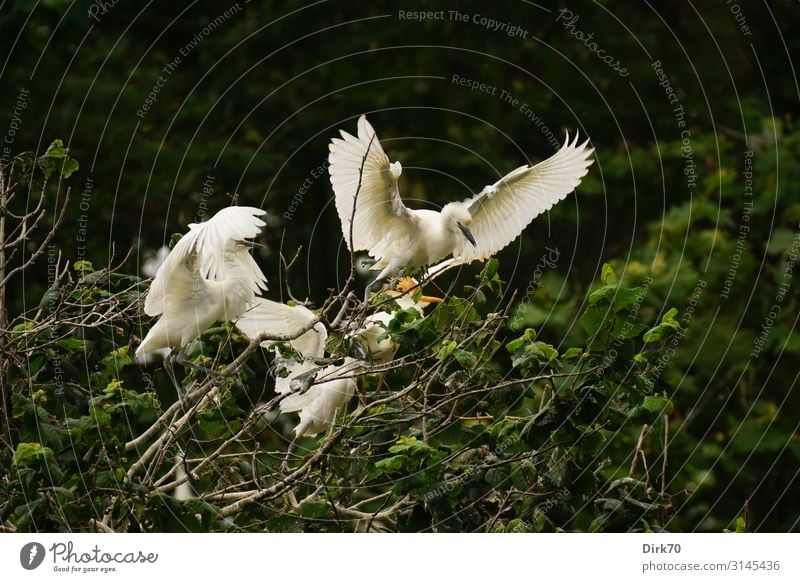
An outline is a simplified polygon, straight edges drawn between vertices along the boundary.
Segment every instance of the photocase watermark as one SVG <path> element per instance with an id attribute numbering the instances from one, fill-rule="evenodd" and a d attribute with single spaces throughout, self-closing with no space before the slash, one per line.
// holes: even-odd
<path id="1" fill-rule="evenodd" d="M 322 177 L 326 175 L 329 164 L 327 158 L 322 164 L 311 170 L 310 174 L 304 180 L 291 199 L 288 209 L 283 214 L 284 218 L 288 220 L 292 220 L 298 208 L 303 204 L 305 195 L 312 186 Z"/>
<path id="2" fill-rule="evenodd" d="M 621 77 L 627 77 L 631 73 L 624 67 L 619 59 L 609 54 L 594 40 L 595 36 L 594 32 L 587 33 L 576 28 L 576 26 L 580 19 L 579 15 L 568 9 L 564 8 L 559 11 L 555 22 L 560 22 L 566 31 L 580 42 L 591 52 Z"/>
<path id="3" fill-rule="evenodd" d="M 785 260 L 781 268 L 782 275 L 773 303 L 762 324 L 760 333 L 754 341 L 753 348 L 750 355 L 751 360 L 758 357 L 767 345 L 767 340 L 774 325 L 783 307 L 783 303 L 787 293 L 791 287 L 795 269 L 800 251 L 800 230 L 795 233 L 793 241 Z M 800 223 L 797 227 L 800 229 Z"/>
<path id="4" fill-rule="evenodd" d="M 550 144 L 557 150 L 561 145 L 557 137 L 544 120 L 527 102 L 519 98 L 507 90 L 481 81 L 468 78 L 454 73 L 451 77 L 451 83 L 468 89 L 472 92 L 479 92 L 498 98 L 505 103 L 516 109 L 531 122 L 541 133 Z"/>
<path id="5" fill-rule="evenodd" d="M 742 255 L 747 249 L 746 241 L 750 230 L 749 224 L 754 205 L 753 200 L 753 151 L 749 150 L 744 152 L 744 168 L 742 173 L 744 177 L 744 194 L 745 200 L 740 219 L 734 253 L 720 295 L 723 299 L 728 299 L 738 270 Z"/>
<path id="6" fill-rule="evenodd" d="M 94 0 L 90 5 L 87 11 L 88 17 L 94 19 L 97 23 L 101 22 L 99 16 L 108 14 L 118 3 L 121 0 L 109 0 L 105 1 L 101 0 Z"/>
<path id="7" fill-rule="evenodd" d="M 439 10 L 433 11 L 411 10 L 398 10 L 398 20 L 419 22 L 428 21 L 449 21 L 474 24 L 492 32 L 500 32 L 511 38 L 528 39 L 529 33 L 527 29 L 508 21 L 494 19 L 478 13 L 468 13 L 455 10 Z"/>
<path id="8" fill-rule="evenodd" d="M 22 124 L 22 114 L 28 105 L 28 99 L 30 92 L 28 88 L 22 88 L 18 94 L 12 112 L 12 116 L 2 144 L 2 152 L 0 155 L 0 166 L 4 166 L 10 161 L 12 152 L 12 147 L 15 141 L 16 135 Z"/>
<path id="9" fill-rule="evenodd" d="M 35 542 L 25 544 L 20 551 L 20 565 L 27 570 L 33 570 L 42 565 L 46 557 L 50 555 L 53 572 L 63 573 L 111 573 L 121 571 L 120 565 L 140 565 L 153 564 L 159 559 L 159 554 L 151 552 L 146 553 L 140 550 L 126 552 L 122 551 L 105 551 L 97 544 L 87 550 L 77 550 L 73 542 L 56 542 L 46 550 L 42 544 Z"/>
<path id="10" fill-rule="evenodd" d="M 148 113 L 158 101 L 160 92 L 166 85 L 169 79 L 177 70 L 183 61 L 187 57 L 209 36 L 217 29 L 234 15 L 243 10 L 238 1 L 214 19 L 193 36 L 191 40 L 179 49 L 177 55 L 163 67 L 156 81 L 151 88 L 141 107 L 137 110 L 136 115 L 141 119 L 145 119 Z"/>
<path id="11" fill-rule="evenodd" d="M 20 552 L 20 565 L 26 570 L 34 570 L 40 566 L 44 560 L 46 553 L 44 546 L 37 542 L 30 542 L 23 546 Z"/>
<path id="12" fill-rule="evenodd" d="M 521 300 L 510 323 L 511 329 L 518 329 L 521 325 L 525 308 L 530 302 L 532 297 L 538 289 L 542 287 L 541 279 L 547 270 L 556 268 L 560 256 L 560 252 L 558 248 L 545 247 L 546 254 L 542 255 L 534 268 L 533 274 L 526 288 L 524 297 Z"/>
<path id="13" fill-rule="evenodd" d="M 681 156 L 684 163 L 683 173 L 686 179 L 687 189 L 692 193 L 697 183 L 696 165 L 694 158 L 690 132 L 686 126 L 686 115 L 685 110 L 679 99 L 678 94 L 673 87 L 667 74 L 660 60 L 656 60 L 651 63 L 651 67 L 657 77 L 659 84 L 664 90 L 669 104 L 673 106 L 672 112 L 678 129 L 680 130 L 680 146 Z"/>
<path id="14" fill-rule="evenodd" d="M 553 496 L 547 499 L 543 504 L 538 507 L 543 513 L 547 513 L 557 505 L 567 498 L 570 493 L 568 489 L 562 488 Z"/>

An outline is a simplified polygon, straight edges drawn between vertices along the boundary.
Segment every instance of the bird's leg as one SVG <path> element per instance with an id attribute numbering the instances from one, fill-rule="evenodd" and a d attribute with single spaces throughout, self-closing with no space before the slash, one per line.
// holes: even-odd
<path id="1" fill-rule="evenodd" d="M 379 376 L 379 381 L 374 394 L 375 398 L 377 398 L 380 393 L 381 390 L 385 380 L 386 372 L 382 372 Z"/>
<path id="2" fill-rule="evenodd" d="M 369 283 L 365 286 L 364 305 L 368 305 L 369 303 L 369 297 L 370 291 L 373 285 L 374 285 L 376 281 L 372 281 L 374 282 Z"/>
<path id="3" fill-rule="evenodd" d="M 364 407 L 367 405 L 366 398 L 366 386 L 362 385 L 362 383 L 358 382 L 358 379 L 356 379 L 356 385 L 358 396 L 359 406 Z"/>
<path id="4" fill-rule="evenodd" d="M 186 355 L 183 348 L 178 348 L 175 354 L 175 362 L 182 366 L 188 366 L 193 365 Z"/>
<path id="5" fill-rule="evenodd" d="M 174 364 L 181 350 L 180 348 L 173 348 L 164 360 L 164 368 L 176 389 L 179 399 L 182 395 L 182 388 L 177 379 L 174 368 Z"/>
<path id="6" fill-rule="evenodd" d="M 294 451 L 297 447 L 297 436 L 291 442 L 288 448 L 284 459 L 280 466 L 281 472 L 286 472 L 288 469 L 288 464 L 290 460 L 293 455 Z"/>

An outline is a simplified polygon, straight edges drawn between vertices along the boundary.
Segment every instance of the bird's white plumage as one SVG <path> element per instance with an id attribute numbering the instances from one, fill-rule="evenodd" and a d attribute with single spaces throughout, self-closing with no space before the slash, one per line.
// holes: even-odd
<path id="1" fill-rule="evenodd" d="M 266 279 L 242 241 L 257 236 L 264 223 L 256 217 L 265 213 L 257 208 L 231 207 L 219 212 L 205 223 L 190 225 L 190 230 L 176 245 L 160 266 L 145 299 L 144 310 L 147 315 L 162 316 L 150 330 L 137 349 L 137 356 L 163 348 L 180 348 L 200 335 L 218 320 L 236 320 L 252 301 L 256 292 L 266 288 Z"/>
<path id="2" fill-rule="evenodd" d="M 386 363 L 392 361 L 399 347 L 390 337 L 385 336 L 388 327 L 397 312 L 393 311 L 382 310 L 374 313 L 365 318 L 364 323 L 353 335 L 359 340 L 373 361 Z M 402 309 L 415 309 L 421 317 L 424 317 L 424 311 L 432 302 L 441 300 L 434 297 L 429 297 L 413 292 L 408 292 L 411 288 L 417 286 L 418 282 L 414 278 L 401 278 L 396 290 L 389 291 L 389 295 L 393 297 L 396 304 Z"/>
<path id="3" fill-rule="evenodd" d="M 323 324 L 319 323 L 314 324 L 319 318 L 310 310 L 302 305 L 291 306 L 260 297 L 256 297 L 254 301 L 236 322 L 236 326 L 251 340 L 258 338 L 261 333 L 266 331 L 272 334 L 287 336 L 296 336 L 305 329 L 309 330 L 288 342 L 294 349 L 305 357 L 322 357 L 324 353 L 325 343 L 327 339 L 327 330 Z M 265 347 L 271 347 L 275 342 L 268 340 L 261 343 Z"/>
<path id="4" fill-rule="evenodd" d="M 232 240 L 244 240 L 256 238 L 265 224 L 259 217 L 267 213 L 263 210 L 251 207 L 230 206 L 221 210 L 206 222 L 189 224 L 189 232 L 181 238 L 160 266 L 152 283 L 145 301 L 145 314 L 153 316 L 163 313 L 169 282 L 175 273 L 180 273 L 180 267 L 190 263 L 192 268 L 203 279 L 214 281 L 222 281 L 225 277 L 225 259 L 224 255 L 226 243 Z M 267 289 L 267 281 L 254 259 L 249 253 L 242 253 L 241 258 L 243 267 L 251 274 L 253 292 L 257 293 Z M 193 256 L 197 256 L 200 261 L 195 261 Z"/>
<path id="5" fill-rule="evenodd" d="M 402 169 L 399 163 L 391 163 L 371 125 L 362 114 L 358 122 L 358 137 L 341 130 L 341 138 L 333 138 L 329 147 L 329 173 L 334 192 L 343 194 L 336 196 L 336 205 L 346 242 L 350 247 L 350 222 L 353 217 L 352 239 L 354 250 L 374 250 L 387 236 L 396 237 L 407 234 L 408 210 L 399 196 L 398 181 Z M 353 204 L 355 200 L 357 205 L 356 212 L 353 216 Z M 359 194 L 356 202 L 355 196 L 357 190 Z"/>
<path id="6" fill-rule="evenodd" d="M 297 437 L 306 436 L 313 436 L 327 429 L 334 421 L 338 410 L 344 407 L 354 395 L 356 390 L 356 382 L 353 376 L 362 365 L 358 360 L 351 358 L 345 358 L 345 364 L 328 366 L 320 369 L 317 374 L 317 382 L 304 393 L 294 393 L 282 400 L 280 404 L 281 412 L 299 412 L 299 422 L 294 431 Z"/>
<path id="7" fill-rule="evenodd" d="M 460 240 L 460 248 L 455 250 L 456 261 L 465 263 L 489 258 L 514 241 L 535 218 L 562 200 L 578 186 L 592 162 L 590 158 L 593 151 L 588 145 L 588 140 L 578 146 L 578 133 L 571 142 L 568 134 L 565 143 L 556 154 L 533 166 L 526 165 L 515 169 L 471 199 L 465 201 L 472 218 L 470 229 L 476 241 L 476 246 Z"/>
<path id="8" fill-rule="evenodd" d="M 570 138 L 556 154 L 536 165 L 519 167 L 477 195 L 462 202 L 450 203 L 440 212 L 428 210 L 411 210 L 405 207 L 399 193 L 400 163 L 391 163 L 371 126 L 363 115 L 358 120 L 358 137 L 342 131 L 342 138 L 334 138 L 330 143 L 329 169 L 344 238 L 349 247 L 352 215 L 352 251 L 365 250 L 378 260 L 372 268 L 380 271 L 379 279 L 408 265 L 415 266 L 432 265 L 451 255 L 460 263 L 486 259 L 515 240 L 534 218 L 565 198 L 580 182 L 592 161 L 588 140 L 578 146 L 578 133 L 572 142 Z M 475 239 L 475 245 L 470 244 L 460 227 L 468 227 Z M 361 186 L 359 190 L 359 173 L 363 163 Z M 354 200 L 357 209 L 353 216 Z"/>
<path id="9" fill-rule="evenodd" d="M 321 367 L 313 360 L 324 357 L 327 330 L 314 313 L 302 305 L 292 306 L 262 298 L 256 298 L 253 304 L 236 322 L 237 328 L 251 340 L 258 339 L 263 332 L 297 338 L 286 341 L 303 357 L 301 361 L 291 361 L 288 366 L 288 375 L 275 377 L 275 391 L 287 396 L 280 401 L 280 410 L 285 413 L 298 412 L 300 419 L 295 429 L 296 436 L 312 436 L 326 429 L 333 422 L 337 410 L 347 404 L 355 392 L 356 385 L 354 378 L 342 376 L 352 375 L 358 364 L 356 359 L 346 358 L 344 364 Z M 305 392 L 297 392 L 292 381 L 306 374 L 315 374 L 314 383 Z M 275 340 L 264 340 L 261 345 L 268 348 L 275 346 Z"/>

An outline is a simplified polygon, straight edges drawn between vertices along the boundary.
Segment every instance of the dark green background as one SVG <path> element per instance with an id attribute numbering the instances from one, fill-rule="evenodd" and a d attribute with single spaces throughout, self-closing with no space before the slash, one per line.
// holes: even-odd
<path id="1" fill-rule="evenodd" d="M 751 33 L 745 36 L 726 2 L 574 2 L 567 7 L 580 18 L 576 25 L 631 72 L 624 79 L 598 59 L 556 19 L 563 4 L 517 2 L 315 3 L 249 2 L 205 37 L 169 76 L 144 120 L 137 115 L 163 70 L 203 28 L 234 4 L 227 2 L 120 2 L 91 19 L 88 3 L 9 1 L 0 7 L 0 132 L 6 132 L 20 90 L 31 91 L 13 149 L 42 151 L 53 138 L 62 138 L 82 167 L 68 181 L 74 192 L 67 221 L 56 241 L 67 257 L 76 257 L 80 215 L 87 214 L 87 259 L 105 265 L 113 244 L 117 257 L 135 249 L 126 270 L 137 271 L 146 250 L 156 248 L 199 217 L 204 179 L 213 174 L 213 192 L 205 201 L 211 213 L 230 203 L 230 195 L 271 212 L 260 261 L 271 282 L 271 298 L 284 295 L 277 253 L 292 255 L 300 244 L 305 251 L 291 274 L 294 293 L 320 299 L 342 282 L 348 262 L 326 175 L 312 183 L 290 221 L 283 217 L 298 189 L 327 156 L 327 143 L 339 127 L 354 131 L 357 115 L 367 113 L 391 158 L 403 162 L 402 193 L 413 207 L 435 206 L 469 195 L 521 164 L 541 159 L 554 151 L 541 130 L 516 108 L 499 98 L 452 84 L 454 74 L 505 89 L 536 112 L 561 140 L 565 130 L 580 130 L 597 147 L 597 162 L 578 190 L 501 254 L 502 276 L 523 291 L 545 247 L 559 247 L 561 259 L 523 315 L 558 347 L 581 333 L 575 321 L 586 286 L 597 277 L 602 261 L 611 260 L 636 284 L 647 273 L 656 278 L 645 307 L 653 317 L 670 306 L 685 310 L 699 279 L 708 283 L 687 334 L 662 376 L 663 388 L 676 397 L 674 461 L 678 482 L 699 492 L 675 521 L 675 529 L 721 530 L 748 505 L 756 529 L 783 531 L 798 528 L 797 476 L 800 471 L 796 380 L 800 364 L 800 342 L 795 337 L 798 285 L 792 285 L 763 354 L 749 357 L 776 293 L 800 215 L 797 113 L 798 10 L 794 1 L 740 3 Z M 754 216 L 729 299 L 719 294 L 735 255 L 743 205 L 743 155 L 754 150 Z M 515 24 L 528 31 L 527 39 L 512 38 L 470 22 L 401 20 L 398 10 L 457 10 Z M 679 128 L 651 63 L 659 59 L 686 113 L 698 185 L 687 189 Z M 38 274 L 16 282 L 9 300 L 12 315 L 37 304 L 44 288 L 44 264 Z M 80 210 L 80 194 L 89 178 L 94 182 L 88 211 Z"/>

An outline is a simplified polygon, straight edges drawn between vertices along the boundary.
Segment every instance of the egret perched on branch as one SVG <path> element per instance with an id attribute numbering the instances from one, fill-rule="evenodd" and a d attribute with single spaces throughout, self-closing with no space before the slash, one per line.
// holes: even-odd
<path id="1" fill-rule="evenodd" d="M 344 363 L 322 366 L 317 362 L 324 357 L 327 329 L 313 312 L 301 305 L 292 306 L 258 297 L 235 324 L 251 340 L 260 337 L 263 332 L 297 338 L 287 341 L 302 357 L 302 361 L 289 363 L 287 377 L 276 377 L 276 392 L 286 396 L 279 403 L 282 413 L 299 412 L 300 421 L 294 430 L 296 437 L 313 436 L 325 430 L 333 424 L 337 411 L 345 406 L 355 394 L 356 382 L 354 376 L 363 364 L 354 358 L 345 358 Z M 260 345 L 267 348 L 274 347 L 275 341 L 267 340 Z"/>
<path id="2" fill-rule="evenodd" d="M 588 147 L 588 140 L 578 146 L 578 135 L 571 141 L 569 136 L 561 149 L 549 158 L 533 166 L 523 165 L 468 200 L 448 203 L 440 211 L 408 209 L 400 197 L 398 183 L 402 170 L 400 162 L 390 162 L 366 116 L 359 117 L 357 137 L 341 130 L 341 138 L 333 138 L 329 147 L 329 171 L 344 238 L 351 252 L 366 250 L 377 262 L 370 268 L 380 271 L 376 280 L 389 276 L 404 267 L 432 265 L 452 255 L 457 264 L 487 259 L 515 240 L 533 219 L 567 196 L 587 173 L 593 148 Z"/>
<path id="3" fill-rule="evenodd" d="M 233 321 L 241 315 L 257 294 L 266 289 L 266 279 L 249 251 L 256 244 L 248 240 L 257 236 L 265 224 L 259 217 L 266 213 L 258 208 L 233 206 L 223 209 L 206 222 L 189 225 L 189 232 L 181 238 L 158 269 L 145 300 L 144 310 L 147 315 L 160 317 L 136 350 L 136 357 L 163 348 L 172 348 L 174 354 L 218 321 Z"/>
<path id="4" fill-rule="evenodd" d="M 390 321 L 394 318 L 395 312 L 382 310 L 370 315 L 365 319 L 365 323 L 355 335 L 361 342 L 373 361 L 388 363 L 393 359 L 398 349 L 397 345 L 390 337 L 384 337 Z M 440 303 L 442 299 L 437 297 L 422 295 L 418 289 L 414 290 L 418 285 L 417 281 L 411 277 L 402 277 L 397 282 L 394 289 L 388 291 L 387 293 L 401 309 L 415 309 L 420 315 L 424 317 L 424 309 L 434 303 Z"/>

